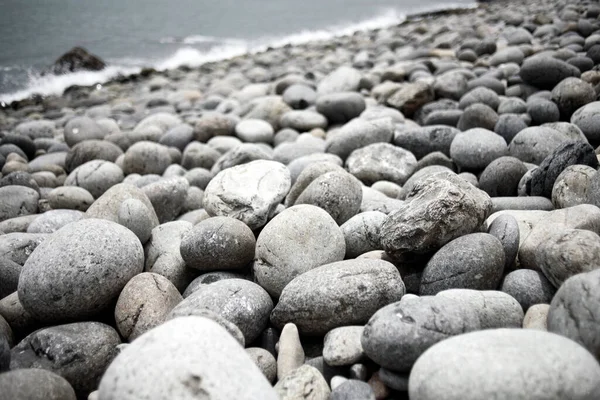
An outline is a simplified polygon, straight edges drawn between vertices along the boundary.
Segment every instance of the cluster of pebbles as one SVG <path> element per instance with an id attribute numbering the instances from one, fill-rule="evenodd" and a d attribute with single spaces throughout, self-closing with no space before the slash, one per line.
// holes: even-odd
<path id="1" fill-rule="evenodd" d="M 242 399 L 370 400 L 375 399 L 590 399 L 600 399 L 600 179 L 598 158 L 600 131 L 600 5 L 591 1 L 542 0 L 533 2 L 491 2 L 467 11 L 420 16 L 397 26 L 299 46 L 287 46 L 199 67 L 140 74 L 90 88 L 74 87 L 61 96 L 17 102 L 0 110 L 0 398 L 17 400 Z"/>

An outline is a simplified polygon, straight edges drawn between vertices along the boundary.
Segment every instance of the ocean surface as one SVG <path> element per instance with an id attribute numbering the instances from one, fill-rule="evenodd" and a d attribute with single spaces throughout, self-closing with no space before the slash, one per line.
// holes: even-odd
<path id="1" fill-rule="evenodd" d="M 33 94 L 59 94 L 71 85 L 90 85 L 104 82 L 118 75 L 135 73 L 142 67 L 153 67 L 160 70 L 176 68 L 183 65 L 193 66 L 260 50 L 270 46 L 282 46 L 289 43 L 298 44 L 352 33 L 356 31 L 391 26 L 402 22 L 408 15 L 441 9 L 474 6 L 474 0 L 440 1 L 436 0 L 103 0 L 0 0 L 0 103 L 23 99 Z M 58 76 L 51 75 L 41 76 L 40 72 L 51 64 L 61 55 L 75 46 L 82 46 L 108 63 L 109 67 L 101 72 L 81 72 Z"/>

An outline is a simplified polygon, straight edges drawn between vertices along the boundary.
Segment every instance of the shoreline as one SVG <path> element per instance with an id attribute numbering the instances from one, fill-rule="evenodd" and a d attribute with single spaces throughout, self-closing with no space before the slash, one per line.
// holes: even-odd
<path id="1" fill-rule="evenodd" d="M 476 1 L 471 5 L 461 6 L 452 4 L 447 7 L 435 8 L 430 11 L 417 12 L 413 14 L 406 14 L 401 22 L 395 25 L 354 31 L 352 34 L 342 34 L 338 35 L 332 32 L 332 38 L 312 40 L 304 43 L 294 44 L 290 43 L 274 46 L 262 45 L 257 49 L 253 50 L 251 49 L 242 54 L 213 61 L 208 61 L 196 66 L 190 67 L 184 64 L 175 68 L 159 69 L 152 66 L 129 67 L 132 69 L 139 69 L 139 72 L 127 74 L 119 74 L 103 82 L 98 82 L 88 85 L 72 85 L 65 88 L 62 93 L 58 94 L 44 95 L 33 93 L 29 96 L 19 100 L 14 100 L 10 102 L 0 102 L 0 110 L 7 110 L 11 109 L 16 110 L 26 106 L 44 104 L 44 99 L 58 97 L 59 98 L 64 96 L 66 92 L 75 88 L 92 88 L 98 85 L 109 85 L 113 83 L 121 83 L 131 81 L 138 81 L 153 75 L 164 75 L 171 71 L 177 70 L 190 71 L 201 68 L 206 65 L 213 65 L 237 59 L 250 57 L 273 50 L 291 47 L 299 47 L 310 45 L 325 45 L 330 42 L 339 39 L 347 38 L 357 33 L 362 33 L 375 32 L 414 23 L 429 18 L 438 18 L 448 16 L 466 14 L 475 10 L 488 3 Z M 90 71 L 91 72 L 101 72 L 115 66 L 107 65 L 106 69 L 99 71 Z M 93 49 L 89 49 L 93 55 Z M 82 70 L 83 74 L 88 71 Z M 6 96 L 10 96 L 9 92 Z"/>

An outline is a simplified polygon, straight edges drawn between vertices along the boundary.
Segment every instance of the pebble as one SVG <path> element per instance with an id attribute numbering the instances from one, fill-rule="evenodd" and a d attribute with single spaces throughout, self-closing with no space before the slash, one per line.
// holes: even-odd
<path id="1" fill-rule="evenodd" d="M 258 367 L 270 383 L 274 383 L 277 378 L 277 363 L 274 356 L 271 353 L 264 349 L 259 347 L 246 348 L 247 353 Z"/>
<path id="2" fill-rule="evenodd" d="M 257 282 L 274 297 L 280 296 L 283 289 L 296 277 L 321 265 L 343 260 L 347 249 L 343 232 L 332 217 L 325 210 L 312 205 L 304 204 L 287 208 L 271 220 L 261 231 L 256 242 L 256 255 L 253 267 L 254 275 Z"/>
<path id="3" fill-rule="evenodd" d="M 356 258 L 362 254 L 375 250 L 381 250 L 381 236 L 380 234 L 381 226 L 386 218 L 386 214 L 378 211 L 366 211 L 358 214 L 346 221 L 340 228 L 344 236 L 345 244 L 345 258 L 348 259 Z"/>
<path id="4" fill-rule="evenodd" d="M 554 287 L 542 272 L 526 269 L 520 269 L 508 273 L 504 278 L 500 290 L 514 297 L 519 303 L 526 313 L 532 306 L 538 304 L 549 304 L 553 297 L 556 291 Z"/>
<path id="5" fill-rule="evenodd" d="M 298 329 L 294 323 L 287 323 L 281 331 L 278 344 L 277 365 L 277 379 L 281 380 L 290 373 L 303 365 L 305 361 L 305 354 L 300 339 Z"/>
<path id="6" fill-rule="evenodd" d="M 405 289 L 397 269 L 390 263 L 378 260 L 358 259 L 327 264 L 304 273 L 293 280 L 285 287 L 271 315 L 271 322 L 278 327 L 282 327 L 289 322 L 293 322 L 302 334 L 315 335 L 323 335 L 335 327 L 365 323 L 375 311 L 383 306 L 399 300 L 404 293 Z"/>
<path id="7" fill-rule="evenodd" d="M 328 400 L 331 392 L 327 383 L 320 372 L 315 368 L 309 365 L 303 365 L 289 373 L 274 386 L 275 391 L 281 400 L 303 399 L 312 400 Z"/>
<path id="8" fill-rule="evenodd" d="M 0 221 L 4 221 L 13 218 L 26 215 L 36 214 L 38 210 L 39 193 L 35 190 L 24 186 L 12 185 L 0 187 Z"/>
<path id="9" fill-rule="evenodd" d="M 192 293 L 172 309 L 171 316 L 181 316 L 196 315 L 195 310 L 207 309 L 213 312 L 234 324 L 242 331 L 246 343 L 252 343 L 266 327 L 273 307 L 273 303 L 267 292 L 257 284 L 243 279 L 227 279 L 215 282 L 209 285 L 205 285 Z"/>
<path id="10" fill-rule="evenodd" d="M 485 233 L 474 233 L 459 237 L 448 243 L 435 253 L 426 266 L 423 272 L 419 291 L 421 295 L 434 295 L 441 291 L 454 288 L 460 288 L 482 290 L 495 290 L 499 285 L 503 274 L 505 263 L 505 254 L 502 243 L 495 236 Z"/>
<path id="11" fill-rule="evenodd" d="M 344 160 L 354 151 L 370 144 L 379 143 L 390 143 L 394 135 L 394 125 L 391 117 L 385 117 L 369 120 L 362 118 L 355 118 L 344 125 L 334 134 L 327 136 L 325 152 L 336 155 Z"/>
<path id="12" fill-rule="evenodd" d="M 364 382 L 359 381 L 355 380 L 347 380 L 334 389 L 331 393 L 330 400 L 375 400 L 376 398 L 374 393 L 370 385 Z"/>
<path id="13" fill-rule="evenodd" d="M 584 165 L 572 165 L 566 167 L 555 180 L 552 190 L 552 202 L 555 208 L 566 208 L 588 203 L 588 189 L 591 185 L 592 177 L 598 172 L 594 168 Z"/>
<path id="14" fill-rule="evenodd" d="M 193 268 L 201 271 L 222 270 L 234 270 L 244 268 L 254 259 L 256 240 L 252 231 L 246 224 L 234 218 L 228 217 L 212 217 L 198 223 L 183 236 L 180 247 L 181 257 L 185 260 L 187 268 Z"/>
<path id="15" fill-rule="evenodd" d="M 600 395 L 600 369 L 594 357 L 578 344 L 558 335 L 537 330 L 496 329 L 470 333 L 445 340 L 434 346 L 417 361 L 411 372 L 409 382 L 409 395 L 411 399 L 419 400 L 448 399 L 475 399 L 499 396 L 514 399 L 532 399 L 532 392 L 528 388 L 532 381 L 543 383 L 535 387 L 535 398 L 551 398 L 588 399 Z M 433 374 L 438 374 L 458 365 L 462 365 L 454 373 L 439 379 L 428 379 Z"/>
<path id="16" fill-rule="evenodd" d="M 346 161 L 346 166 L 349 172 L 365 184 L 370 185 L 378 181 L 385 180 L 401 185 L 405 183 L 415 169 L 417 160 L 413 154 L 406 150 L 388 143 L 375 143 L 353 151 L 348 157 Z"/>
<path id="17" fill-rule="evenodd" d="M 115 318 L 118 330 L 124 339 L 130 342 L 154 327 L 163 323 L 168 313 L 183 300 L 176 287 L 166 278 L 158 274 L 145 272 L 137 275 L 128 281 L 119 296 L 115 308 Z"/>
<path id="18" fill-rule="evenodd" d="M 96 199 L 113 186 L 122 182 L 124 178 L 123 170 L 116 164 L 108 161 L 98 160 L 92 160 L 81 165 L 73 170 L 67 177 L 64 183 L 65 186 L 73 186 L 80 187 L 88 191 Z"/>
<path id="19" fill-rule="evenodd" d="M 450 155 L 453 160 L 461 169 L 468 170 L 474 170 L 476 171 L 485 169 L 490 163 L 499 158 L 508 155 L 508 147 L 504 138 L 490 130 L 482 128 L 469 129 L 456 135 L 450 147 Z M 489 129 L 493 129 L 496 123 L 494 123 Z"/>
<path id="20" fill-rule="evenodd" d="M 67 224 L 81 220 L 84 216 L 84 212 L 73 210 L 49 210 L 31 222 L 27 228 L 27 233 L 53 233 Z"/>
<path id="21" fill-rule="evenodd" d="M 273 216 L 276 206 L 287 194 L 291 187 L 291 178 L 289 170 L 282 164 L 273 161 L 259 160 L 220 171 L 205 188 L 204 203 L 205 210 L 212 216 L 227 216 L 238 219 L 246 224 L 253 230 L 264 226 L 269 218 Z"/>

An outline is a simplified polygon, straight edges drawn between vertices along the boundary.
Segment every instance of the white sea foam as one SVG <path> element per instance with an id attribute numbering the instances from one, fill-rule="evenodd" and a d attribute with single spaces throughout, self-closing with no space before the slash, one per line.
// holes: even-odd
<path id="1" fill-rule="evenodd" d="M 44 95 L 54 95 L 63 93 L 66 88 L 73 85 L 87 86 L 106 82 L 120 75 L 128 75 L 138 73 L 143 66 L 150 66 L 160 70 L 168 70 L 183 66 L 196 67 L 205 63 L 217 61 L 234 57 L 249 53 L 255 53 L 263 51 L 269 47 L 281 47 L 289 44 L 298 45 L 316 41 L 328 40 L 336 37 L 348 35 L 361 31 L 394 26 L 404 21 L 407 17 L 398 10 L 388 9 L 374 17 L 362 21 L 337 24 L 325 29 L 303 31 L 281 37 L 265 37 L 248 41 L 231 38 L 222 38 L 200 35 L 193 35 L 183 38 L 168 37 L 161 39 L 161 43 L 175 44 L 180 43 L 186 46 L 176 50 L 174 54 L 161 61 L 152 61 L 128 58 L 120 60 L 109 60 L 111 65 L 102 71 L 92 72 L 79 72 L 58 76 L 52 75 L 40 76 L 36 74 L 30 74 L 28 84 L 25 89 L 9 94 L 0 94 L 0 102 L 9 103 L 13 101 L 22 100 L 35 94 Z M 446 4 L 435 7 L 427 7 L 409 10 L 414 14 L 456 8 L 472 8 L 476 5 L 466 6 L 462 4 Z M 207 50 L 200 50 L 191 46 L 198 44 L 209 44 L 214 42 L 216 44 Z"/>

